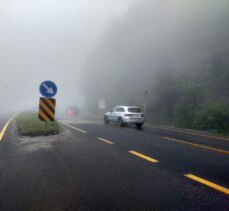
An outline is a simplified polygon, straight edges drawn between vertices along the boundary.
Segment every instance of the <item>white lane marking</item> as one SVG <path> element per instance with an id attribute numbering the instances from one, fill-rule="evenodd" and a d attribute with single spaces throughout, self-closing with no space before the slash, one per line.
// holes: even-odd
<path id="1" fill-rule="evenodd" d="M 106 139 L 99 137 L 97 139 L 105 143 L 110 144 L 114 144 L 114 143 Z"/>
<path id="2" fill-rule="evenodd" d="M 78 128 L 72 126 L 66 123 L 62 122 L 59 122 L 62 124 L 73 129 L 86 134 L 87 132 Z"/>

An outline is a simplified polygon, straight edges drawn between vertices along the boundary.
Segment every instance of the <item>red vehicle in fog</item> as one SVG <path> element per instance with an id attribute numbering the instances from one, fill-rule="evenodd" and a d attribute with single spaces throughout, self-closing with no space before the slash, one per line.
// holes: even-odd
<path id="1" fill-rule="evenodd" d="M 79 116 L 79 110 L 77 106 L 71 106 L 67 109 L 67 113 L 69 117 L 74 117 Z"/>

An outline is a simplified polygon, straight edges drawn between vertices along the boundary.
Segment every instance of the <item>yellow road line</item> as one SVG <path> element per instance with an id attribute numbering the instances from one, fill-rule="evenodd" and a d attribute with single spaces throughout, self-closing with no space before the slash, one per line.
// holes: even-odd
<path id="1" fill-rule="evenodd" d="M 114 143 L 106 139 L 99 137 L 97 139 L 105 143 L 110 144 L 114 144 Z"/>
<path id="2" fill-rule="evenodd" d="M 1 132 L 0 133 L 0 140 L 1 142 L 7 129 L 12 120 L 17 116 L 15 114 L 14 116 L 10 118 L 4 126 Z"/>
<path id="3" fill-rule="evenodd" d="M 87 132 L 80 129 L 72 126 L 63 122 L 60 123 L 62 124 L 73 129 L 86 134 Z"/>
<path id="4" fill-rule="evenodd" d="M 159 162 L 159 161 L 152 158 L 148 156 L 142 154 L 135 151 L 129 151 L 129 153 L 130 153 L 144 159 L 153 163 L 155 163 Z"/>
<path id="5" fill-rule="evenodd" d="M 186 144 L 197 147 L 206 149 L 218 152 L 225 154 L 229 154 L 229 151 L 224 150 L 216 148 L 210 147 L 203 145 L 197 144 L 190 142 L 180 140 L 172 138 L 167 137 L 163 137 L 164 139 L 172 141 L 181 143 Z"/>
<path id="6" fill-rule="evenodd" d="M 208 135 L 200 134 L 192 132 L 186 131 L 179 129 L 174 129 L 165 127 L 161 127 L 149 125 L 146 126 L 152 128 L 167 130 L 169 131 L 173 131 L 185 134 L 197 136 L 204 137 L 208 138 L 221 140 L 225 141 L 229 141 L 229 139 L 227 138 L 220 137 Z"/>
<path id="7" fill-rule="evenodd" d="M 213 183 L 204 179 L 191 174 L 185 174 L 184 176 L 196 181 L 201 183 L 205 185 L 215 189 L 228 195 L 229 195 L 229 189 L 223 187 Z"/>

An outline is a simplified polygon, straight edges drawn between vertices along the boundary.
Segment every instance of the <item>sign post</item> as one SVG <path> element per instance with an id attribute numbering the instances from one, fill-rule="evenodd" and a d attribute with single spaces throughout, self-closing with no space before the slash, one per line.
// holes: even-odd
<path id="1" fill-rule="evenodd" d="M 148 92 L 147 89 L 144 93 L 144 107 L 143 105 L 144 109 L 144 113 L 146 116 L 146 105 Z"/>
<path id="2" fill-rule="evenodd" d="M 57 91 L 57 87 L 55 83 L 51 81 L 45 81 L 41 83 L 40 88 L 40 93 L 45 97 L 40 97 L 39 108 L 39 113 L 38 117 L 40 120 L 45 122 L 45 128 L 47 128 L 47 126 L 48 122 L 53 121 L 55 121 L 55 117 L 56 99 L 51 97 L 53 97 L 56 95 Z"/>

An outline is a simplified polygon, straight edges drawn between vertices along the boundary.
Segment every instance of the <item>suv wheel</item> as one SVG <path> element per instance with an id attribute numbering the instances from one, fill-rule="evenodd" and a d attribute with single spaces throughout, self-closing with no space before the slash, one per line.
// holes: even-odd
<path id="1" fill-rule="evenodd" d="M 123 127 L 124 125 L 124 123 L 121 117 L 119 117 L 117 123 L 119 127 Z"/>
<path id="2" fill-rule="evenodd" d="M 104 124 L 106 124 L 106 126 L 109 122 L 108 118 L 106 117 L 108 116 L 104 116 Z"/>

